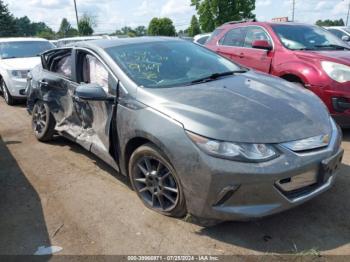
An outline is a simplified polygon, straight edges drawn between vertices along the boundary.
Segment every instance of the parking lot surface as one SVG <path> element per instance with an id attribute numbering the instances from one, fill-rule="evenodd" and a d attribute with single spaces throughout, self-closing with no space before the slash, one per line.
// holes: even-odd
<path id="1" fill-rule="evenodd" d="M 204 228 L 182 220 L 165 217 L 146 209 L 131 189 L 128 181 L 90 153 L 63 138 L 56 138 L 53 142 L 46 144 L 37 142 L 32 133 L 30 119 L 23 104 L 12 107 L 7 106 L 1 96 L 0 101 L 0 254 L 34 254 L 40 246 L 58 246 L 64 249 L 57 254 L 82 254 L 86 255 L 107 254 L 148 254 L 152 255 L 165 254 L 198 254 L 225 255 L 306 253 L 327 255 L 334 254 L 350 255 L 350 132 L 344 132 L 345 160 L 334 188 L 317 198 L 295 209 L 277 215 L 252 222 L 228 222 L 209 228 Z"/>

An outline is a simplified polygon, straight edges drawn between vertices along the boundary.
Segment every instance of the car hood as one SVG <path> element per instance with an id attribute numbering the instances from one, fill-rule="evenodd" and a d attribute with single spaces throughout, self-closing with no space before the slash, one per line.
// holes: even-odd
<path id="1" fill-rule="evenodd" d="M 304 51 L 298 52 L 296 53 L 298 57 L 303 58 L 317 60 L 323 60 L 335 62 L 345 64 L 350 66 L 350 52 L 348 51 L 335 50 L 333 51 Z"/>
<path id="2" fill-rule="evenodd" d="M 29 70 L 40 64 L 41 60 L 40 57 L 30 57 L 26 58 L 21 58 L 5 59 L 1 60 L 1 64 L 3 64 L 7 69 L 14 70 Z"/>
<path id="3" fill-rule="evenodd" d="M 324 134 L 330 134 L 331 128 L 328 111 L 319 98 L 309 91 L 280 79 L 263 74 L 250 72 L 245 74 L 229 77 L 211 82 L 190 86 L 156 89 L 139 89 L 138 94 L 139 101 L 153 108 L 182 123 L 185 129 L 209 138 L 227 141 L 253 143 L 278 143 L 297 140 Z"/>

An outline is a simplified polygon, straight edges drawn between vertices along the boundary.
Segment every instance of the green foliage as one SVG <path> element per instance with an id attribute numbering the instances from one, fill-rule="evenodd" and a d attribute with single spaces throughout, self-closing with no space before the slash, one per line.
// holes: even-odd
<path id="1" fill-rule="evenodd" d="M 188 35 L 191 37 L 193 37 L 201 33 L 201 31 L 198 19 L 197 18 L 195 15 L 193 15 L 191 21 L 190 27 L 188 29 Z"/>
<path id="2" fill-rule="evenodd" d="M 79 22 L 78 27 L 79 34 L 84 36 L 88 36 L 92 35 L 94 31 L 93 28 L 95 26 L 96 26 L 95 18 L 94 17 L 87 14 L 85 14 L 80 18 Z"/>
<path id="3" fill-rule="evenodd" d="M 325 20 L 318 20 L 316 23 L 316 25 L 321 26 L 344 26 L 345 24 L 343 20 L 344 19 L 334 20 L 327 19 Z"/>
<path id="4" fill-rule="evenodd" d="M 155 36 L 174 36 L 176 35 L 176 31 L 172 20 L 168 18 L 153 18 L 150 22 L 148 29 L 148 35 Z"/>
<path id="5" fill-rule="evenodd" d="M 147 35 L 147 28 L 144 26 L 139 26 L 134 29 L 136 36 L 143 36 Z"/>
<path id="6" fill-rule="evenodd" d="M 12 14 L 9 12 L 8 7 L 2 0 L 0 0 L 0 37 L 4 37 L 15 36 L 17 35 L 17 30 L 15 20 Z"/>
<path id="7" fill-rule="evenodd" d="M 197 12 L 199 16 L 199 22 L 201 27 L 204 32 L 211 32 L 218 26 L 230 21 L 234 21 L 246 19 L 255 18 L 255 16 L 252 12 L 255 8 L 255 0 L 191 0 L 191 5 L 196 7 Z"/>
<path id="8" fill-rule="evenodd" d="M 72 28 L 71 25 L 66 18 L 63 18 L 60 25 L 59 29 L 57 33 L 60 38 L 68 37 L 72 36 L 69 33 Z"/>

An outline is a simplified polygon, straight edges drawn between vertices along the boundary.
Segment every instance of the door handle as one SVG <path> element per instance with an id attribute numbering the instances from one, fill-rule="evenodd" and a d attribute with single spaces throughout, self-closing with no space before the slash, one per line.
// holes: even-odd
<path id="1" fill-rule="evenodd" d="M 48 82 L 44 80 L 40 80 L 39 82 L 40 86 L 48 86 Z"/>
<path id="2" fill-rule="evenodd" d="M 244 58 L 245 56 L 245 54 L 244 53 L 240 53 L 239 56 L 239 58 Z"/>

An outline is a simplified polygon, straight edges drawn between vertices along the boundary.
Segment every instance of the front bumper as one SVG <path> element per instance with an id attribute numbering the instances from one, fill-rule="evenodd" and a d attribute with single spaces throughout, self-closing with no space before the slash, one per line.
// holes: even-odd
<path id="1" fill-rule="evenodd" d="M 215 158 L 208 155 L 187 142 L 182 144 L 182 151 L 191 154 L 174 161 L 175 167 L 181 179 L 184 188 L 187 206 L 190 213 L 198 217 L 228 221 L 233 220 L 240 220 L 244 221 L 271 215 L 297 206 L 317 196 L 331 188 L 338 173 L 343 153 L 340 148 L 341 130 L 336 130 L 327 148 L 300 153 L 293 152 L 281 146 L 276 146 L 280 153 L 280 157 L 265 163 L 244 163 Z M 315 172 L 317 179 L 314 184 L 303 186 L 292 192 L 284 192 L 277 186 L 277 182 L 297 177 L 308 172 Z M 331 172 L 325 175 L 324 167 L 328 167 L 321 162 L 332 158 Z"/>
<path id="2" fill-rule="evenodd" d="M 7 87 L 8 90 L 12 97 L 19 99 L 25 99 L 26 97 L 27 96 L 23 94 L 26 88 L 27 84 L 27 79 L 15 78 L 9 78 L 6 83 Z"/>

